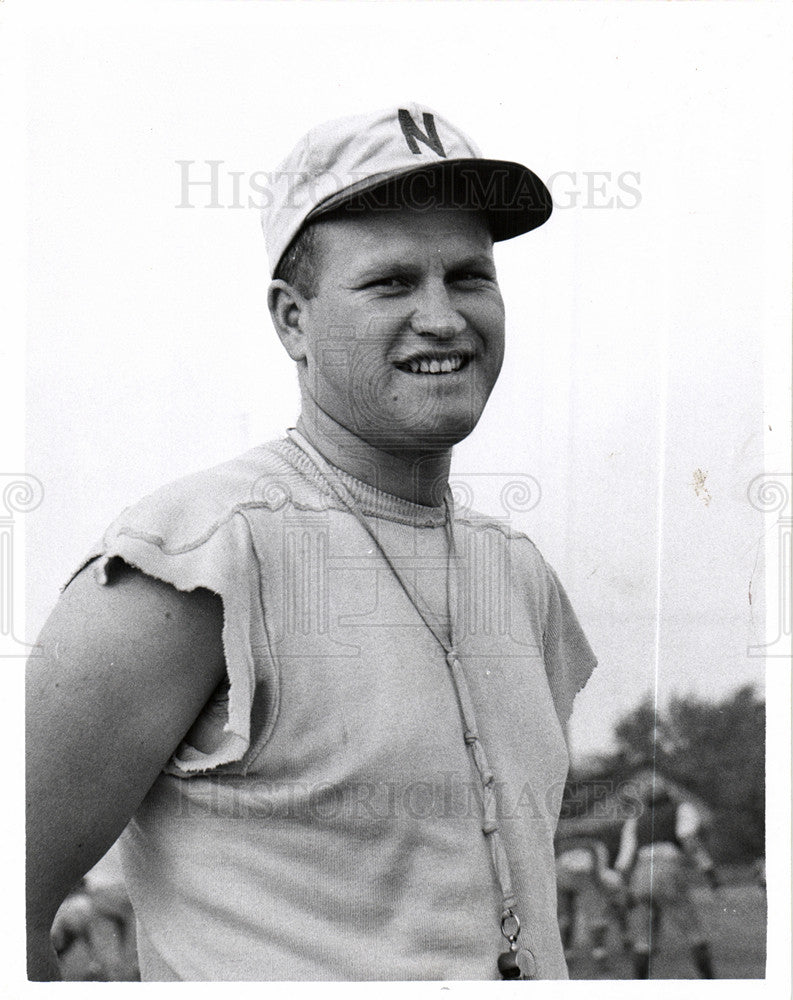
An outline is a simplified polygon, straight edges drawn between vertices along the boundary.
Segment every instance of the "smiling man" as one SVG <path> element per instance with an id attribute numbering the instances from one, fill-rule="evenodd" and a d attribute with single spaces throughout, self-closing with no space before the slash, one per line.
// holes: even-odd
<path id="1" fill-rule="evenodd" d="M 553 839 L 567 767 L 564 729 L 576 696 L 595 661 L 559 581 L 529 539 L 500 522 L 455 507 L 448 484 L 452 447 L 474 429 L 498 376 L 504 354 L 504 307 L 493 260 L 493 242 L 525 233 L 546 221 L 552 208 L 545 185 L 518 163 L 485 159 L 457 128 L 424 108 L 410 106 L 325 124 L 304 137 L 274 179 L 263 223 L 273 276 L 267 300 L 278 335 L 297 368 L 302 404 L 298 425 L 285 438 L 164 488 L 122 514 L 70 582 L 42 634 L 29 682 L 29 965 L 32 978 L 55 977 L 48 937 L 55 910 L 70 887 L 118 838 L 128 889 L 136 913 L 142 978 L 150 980 L 358 980 L 566 978 L 556 915 Z"/>
<path id="2" fill-rule="evenodd" d="M 407 206 L 381 213 L 337 214 L 313 222 L 313 252 L 319 264 L 313 287 L 307 292 L 280 278 L 272 282 L 269 295 L 271 313 L 287 352 L 298 365 L 302 399 L 300 428 L 310 440 L 326 441 L 335 459 L 345 452 L 357 464 L 371 465 L 378 487 L 420 503 L 442 503 L 452 446 L 466 436 L 476 424 L 498 376 L 504 353 L 504 307 L 496 276 L 490 232 L 483 214 L 460 209 L 451 213 L 435 206 L 418 212 Z"/>

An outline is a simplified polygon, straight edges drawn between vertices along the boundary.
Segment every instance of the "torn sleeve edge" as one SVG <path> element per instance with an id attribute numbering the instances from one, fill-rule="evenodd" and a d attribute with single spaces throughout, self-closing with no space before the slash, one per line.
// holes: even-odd
<path id="1" fill-rule="evenodd" d="M 234 634 L 238 629 L 230 612 L 236 611 L 244 617 L 244 608 L 235 607 L 234 595 L 224 581 L 187 564 L 192 552 L 170 557 L 153 543 L 130 535 L 120 535 L 114 542 L 95 547 L 83 560 L 60 589 L 65 590 L 76 576 L 90 566 L 95 580 L 101 586 L 110 585 L 111 577 L 108 568 L 116 558 L 147 576 L 171 586 L 185 594 L 204 588 L 220 597 L 223 611 L 222 644 L 229 695 L 221 745 L 213 751 L 204 752 L 183 740 L 177 747 L 163 768 L 163 772 L 177 776 L 194 776 L 222 766 L 241 763 L 251 748 L 251 715 L 256 682 L 255 664 L 245 636 Z M 165 559 L 172 565 L 163 567 L 158 564 Z"/>

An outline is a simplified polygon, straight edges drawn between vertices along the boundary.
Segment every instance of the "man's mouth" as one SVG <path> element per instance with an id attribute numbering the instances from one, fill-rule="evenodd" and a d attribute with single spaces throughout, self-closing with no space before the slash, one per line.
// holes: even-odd
<path id="1" fill-rule="evenodd" d="M 438 375 L 455 373 L 461 370 L 468 364 L 470 357 L 459 353 L 453 353 L 444 356 L 428 355 L 416 355 L 408 359 L 396 363 L 396 367 L 405 372 L 415 374 L 425 374 Z"/>

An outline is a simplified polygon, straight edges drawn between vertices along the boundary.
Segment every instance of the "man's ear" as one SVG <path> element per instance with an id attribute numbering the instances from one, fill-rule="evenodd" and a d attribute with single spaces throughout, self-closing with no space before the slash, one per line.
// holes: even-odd
<path id="1" fill-rule="evenodd" d="M 288 283 L 280 279 L 272 280 L 268 289 L 267 298 L 268 306 L 274 326 L 283 345 L 291 359 L 297 362 L 305 360 L 307 349 L 301 321 L 305 303 L 304 298 Z"/>

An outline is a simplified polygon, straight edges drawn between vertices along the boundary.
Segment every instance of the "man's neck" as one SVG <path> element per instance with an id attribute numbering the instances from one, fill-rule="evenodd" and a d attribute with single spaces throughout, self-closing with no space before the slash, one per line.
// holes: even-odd
<path id="1" fill-rule="evenodd" d="M 352 476 L 382 491 L 417 504 L 428 506 L 438 506 L 442 503 L 447 484 L 451 459 L 451 449 L 436 451 L 407 451 L 377 447 L 364 440 L 338 423 L 320 409 L 305 402 L 296 427 L 328 462 Z"/>

